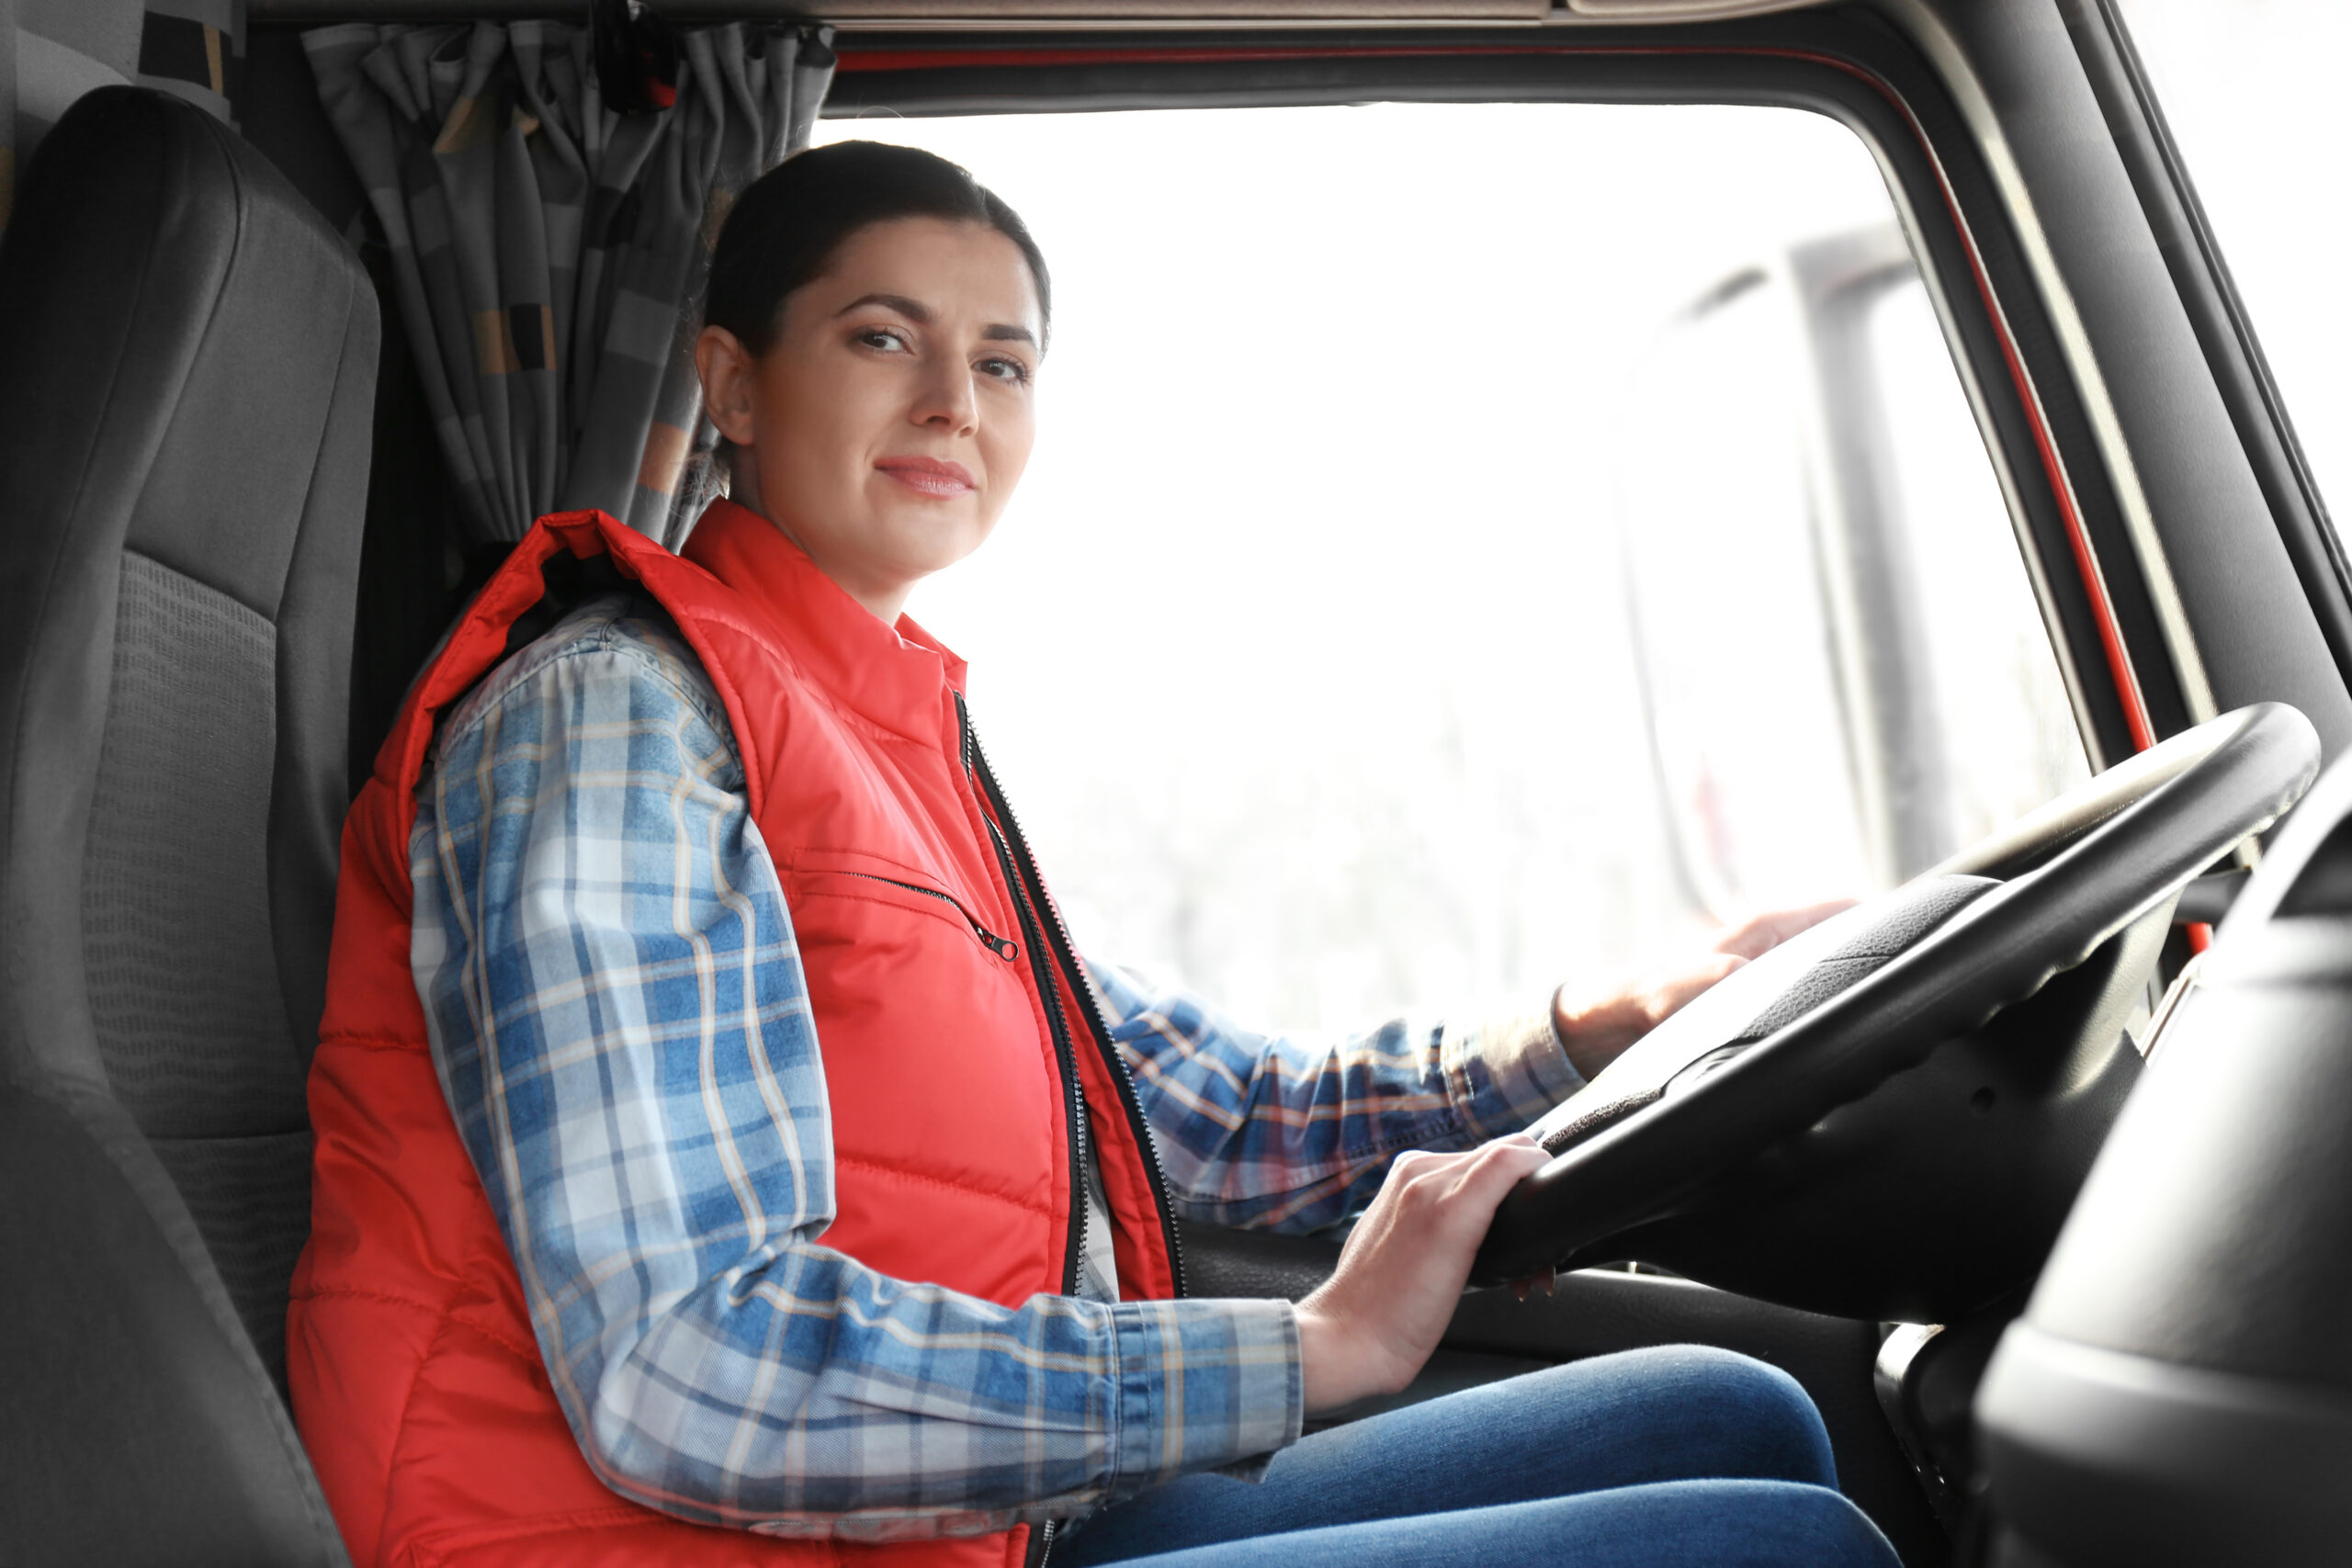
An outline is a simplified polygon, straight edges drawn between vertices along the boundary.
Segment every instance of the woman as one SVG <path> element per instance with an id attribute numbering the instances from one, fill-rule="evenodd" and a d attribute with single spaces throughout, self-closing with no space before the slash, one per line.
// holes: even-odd
<path id="1" fill-rule="evenodd" d="M 328 1014 L 311 1087 L 318 1145 L 314 1233 L 296 1279 L 288 1360 L 299 1419 L 356 1561 L 441 1563 L 899 1559 L 910 1563 L 1179 1562 L 1210 1567 L 1521 1552 L 1576 1562 L 1892 1562 L 1871 1525 L 1837 1494 L 1819 1417 L 1785 1376 L 1728 1354 L 1688 1348 L 1588 1361 L 1299 1439 L 1305 1417 L 1406 1385 L 1436 1345 L 1497 1201 L 1544 1156 L 1519 1130 L 1692 994 L 1823 910 L 1770 918 L 1653 985 L 1475 1030 L 1385 1030 L 1340 1044 L 1264 1039 L 1118 971 L 1081 966 L 969 729 L 961 662 L 900 613 L 912 585 L 981 545 L 1023 470 L 1050 312 L 1046 267 L 1019 219 L 954 164 L 906 149 L 853 143 L 799 155 L 744 192 L 718 242 L 697 361 L 731 477 L 678 559 L 595 513 L 545 519 L 481 594 L 414 692 L 348 827 Z M 1173 1216 L 1309 1230 L 1362 1212 L 1335 1278 L 1305 1302 L 1184 1300 Z"/>

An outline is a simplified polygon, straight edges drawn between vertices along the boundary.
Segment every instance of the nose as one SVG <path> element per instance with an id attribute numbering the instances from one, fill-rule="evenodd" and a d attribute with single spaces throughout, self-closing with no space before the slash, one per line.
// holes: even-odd
<path id="1" fill-rule="evenodd" d="M 957 361 L 942 359 L 931 367 L 923 380 L 911 413 L 913 423 L 923 428 L 956 435 L 969 435 L 977 430 L 978 403 L 972 368 Z"/>

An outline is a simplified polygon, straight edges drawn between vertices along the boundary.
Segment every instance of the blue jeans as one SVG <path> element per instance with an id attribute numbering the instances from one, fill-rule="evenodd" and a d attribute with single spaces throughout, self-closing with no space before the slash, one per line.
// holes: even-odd
<path id="1" fill-rule="evenodd" d="M 1675 1346 L 1596 1358 L 1479 1387 L 1312 1435 L 1278 1455 L 1257 1484 L 1209 1473 L 1183 1477 L 1103 1510 L 1067 1532 L 1053 1552 L 1053 1568 L 1129 1562 L 1158 1568 L 1382 1568 L 1392 1563 L 1468 1568 L 1532 1568 L 1544 1562 L 1598 1568 L 1700 1564 L 1721 1568 L 1900 1568 L 1899 1559 L 1864 1515 L 1838 1493 L 1826 1433 L 1806 1393 L 1787 1374 L 1734 1352 Z"/>

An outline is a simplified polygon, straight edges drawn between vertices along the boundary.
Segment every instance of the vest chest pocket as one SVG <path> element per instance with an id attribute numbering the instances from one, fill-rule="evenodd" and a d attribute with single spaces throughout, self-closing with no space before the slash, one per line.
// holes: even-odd
<path id="1" fill-rule="evenodd" d="M 971 901 L 887 861 L 866 868 L 796 866 L 786 879 L 786 896 L 822 1040 L 827 1032 L 828 1012 L 890 1018 L 893 1030 L 1011 1032 L 1024 1056 L 1035 1056 L 1038 1033 L 1028 997 L 1026 951 L 1019 936 L 1006 934 Z"/>
<path id="2" fill-rule="evenodd" d="M 787 900 L 798 924 L 800 902 L 835 899 L 869 902 L 944 921 L 961 931 L 984 952 L 1009 965 L 1022 957 L 1023 948 L 1014 934 L 998 931 L 971 902 L 902 867 L 883 861 L 870 867 L 796 867 L 787 879 Z"/>
<path id="3" fill-rule="evenodd" d="M 1061 1090 L 1051 1041 L 1031 987 L 1025 943 L 1001 935 L 968 904 L 885 863 L 871 872 L 796 867 L 785 879 L 832 1113 L 841 1214 L 828 1243 L 906 1279 L 936 1279 L 930 1253 L 891 1256 L 912 1190 L 902 1190 L 898 1178 L 912 1177 L 941 1201 L 948 1187 L 990 1194 L 1034 1218 L 1053 1212 L 1061 1144 Z M 1009 1222 L 1001 1214 L 986 1222 L 994 1235 Z M 978 1284 L 941 1280 L 989 1294 Z"/>
<path id="4" fill-rule="evenodd" d="M 969 929 L 981 946 L 1008 964 L 1019 958 L 1019 942 L 989 931 L 965 902 L 948 892 L 910 879 L 867 872 L 833 872 L 831 875 L 919 895 L 935 902 L 928 906 L 917 905 L 924 912 L 943 915 L 951 908 Z"/>

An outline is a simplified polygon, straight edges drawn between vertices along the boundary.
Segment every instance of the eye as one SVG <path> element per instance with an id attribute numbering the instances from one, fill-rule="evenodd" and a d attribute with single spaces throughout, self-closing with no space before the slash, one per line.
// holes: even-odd
<path id="1" fill-rule="evenodd" d="M 1012 384 L 1026 384 L 1032 376 L 1029 367 L 1022 361 L 1012 357 L 999 355 L 983 359 L 977 367 L 982 375 Z"/>
<path id="2" fill-rule="evenodd" d="M 861 345 L 885 352 L 908 352 L 910 347 L 906 335 L 898 329 L 889 327 L 871 327 L 859 331 L 853 340 Z"/>

